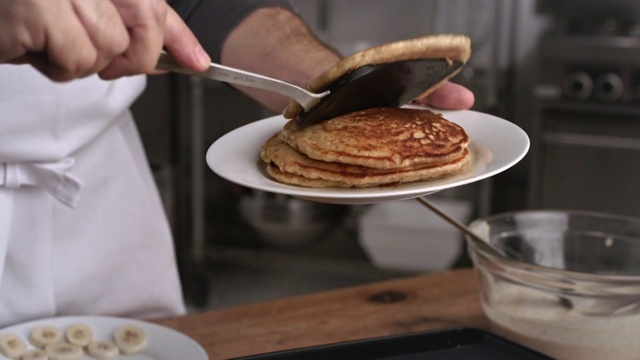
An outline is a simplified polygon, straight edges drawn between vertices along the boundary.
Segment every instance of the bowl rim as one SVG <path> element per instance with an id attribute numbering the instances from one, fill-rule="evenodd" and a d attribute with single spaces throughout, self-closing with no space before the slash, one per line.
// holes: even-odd
<path id="1" fill-rule="evenodd" d="M 583 272 L 572 270 L 565 270 L 548 266 L 525 263 L 506 256 L 500 252 L 486 239 L 482 239 L 483 243 L 479 244 L 481 236 L 477 238 L 467 235 L 465 235 L 469 249 L 484 257 L 500 264 L 509 266 L 516 269 L 529 272 L 533 271 L 541 275 L 545 275 L 557 278 L 561 277 L 564 278 L 568 277 L 573 280 L 598 283 L 604 282 L 609 283 L 635 283 L 640 285 L 640 274 L 636 275 L 608 274 L 599 274 Z M 472 230 L 476 224 L 484 223 L 501 218 L 513 217 L 520 214 L 534 214 L 551 213 L 603 218 L 621 220 L 636 223 L 640 226 L 640 218 L 625 215 L 613 214 L 604 212 L 564 209 L 530 209 L 526 210 L 511 211 L 494 214 L 484 217 L 475 219 L 469 223 L 468 227 Z"/>

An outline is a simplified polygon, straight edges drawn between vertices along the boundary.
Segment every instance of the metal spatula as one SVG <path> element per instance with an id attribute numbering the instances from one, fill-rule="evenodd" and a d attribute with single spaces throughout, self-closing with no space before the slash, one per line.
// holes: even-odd
<path id="1" fill-rule="evenodd" d="M 180 65 L 172 56 L 163 51 L 160 56 L 156 67 L 157 69 L 175 72 L 230 83 L 252 87 L 275 92 L 293 99 L 297 102 L 307 111 L 311 110 L 322 98 L 329 94 L 329 91 L 319 94 L 315 94 L 295 85 L 280 80 L 238 69 L 214 63 L 211 63 L 208 69 L 202 72 L 193 71 Z"/>
<path id="2" fill-rule="evenodd" d="M 347 74 L 333 83 L 326 92 L 318 94 L 310 92 L 300 87 L 280 80 L 214 63 L 206 70 L 202 72 L 193 71 L 182 66 L 166 52 L 162 52 L 156 66 L 157 69 L 201 77 L 275 92 L 288 97 L 299 103 L 305 110 L 296 118 L 300 125 L 304 127 L 347 113 L 368 108 L 403 105 L 456 71 L 463 66 L 462 62 L 449 62 L 444 59 L 422 59 L 396 62 L 378 65 L 369 65 L 361 67 Z"/>
<path id="3" fill-rule="evenodd" d="M 305 110 L 298 115 L 297 120 L 301 126 L 308 126 L 350 112 L 377 107 L 396 107 L 406 104 L 428 89 L 437 84 L 461 68 L 464 64 L 458 61 L 449 62 L 444 59 L 417 59 L 374 65 L 366 65 L 356 69 L 340 78 L 328 87 L 329 94 L 310 110 Z"/>

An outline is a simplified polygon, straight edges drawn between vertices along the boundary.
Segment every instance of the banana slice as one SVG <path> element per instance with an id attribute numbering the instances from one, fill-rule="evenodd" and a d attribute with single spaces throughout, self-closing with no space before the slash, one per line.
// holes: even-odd
<path id="1" fill-rule="evenodd" d="M 73 344 L 63 343 L 53 343 L 55 344 L 50 344 L 45 347 L 46 354 L 47 354 L 50 360 L 76 360 L 81 359 L 84 353 L 81 347 Z"/>
<path id="2" fill-rule="evenodd" d="M 137 326 L 128 324 L 120 327 L 116 330 L 114 336 L 115 342 L 121 353 L 129 355 L 137 353 L 145 349 L 147 345 L 147 336 L 144 330 Z"/>
<path id="3" fill-rule="evenodd" d="M 0 335 L 0 353 L 5 356 L 11 359 L 17 359 L 27 351 L 27 345 L 18 335 L 11 333 L 4 333 Z"/>
<path id="4" fill-rule="evenodd" d="M 102 359 L 110 359 L 116 357 L 119 353 L 119 349 L 116 344 L 111 341 L 107 340 L 93 340 L 88 346 L 87 350 L 90 355 Z"/>
<path id="5" fill-rule="evenodd" d="M 66 338 L 69 343 L 83 347 L 89 345 L 93 339 L 93 334 L 92 330 L 88 325 L 79 323 L 80 324 L 73 324 L 68 327 L 66 331 Z"/>
<path id="6" fill-rule="evenodd" d="M 24 353 L 20 358 L 20 360 L 48 360 L 49 358 L 45 351 L 41 349 L 31 349 Z"/>
<path id="7" fill-rule="evenodd" d="M 39 326 L 32 330 L 29 336 L 29 340 L 35 347 L 43 348 L 48 345 L 58 343 L 62 341 L 62 331 L 58 328 L 54 326 Z"/>

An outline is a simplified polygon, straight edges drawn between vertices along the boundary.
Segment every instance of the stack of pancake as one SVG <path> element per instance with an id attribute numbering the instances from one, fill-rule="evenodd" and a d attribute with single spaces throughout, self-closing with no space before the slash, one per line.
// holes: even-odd
<path id="1" fill-rule="evenodd" d="M 460 172 L 470 164 L 469 138 L 461 127 L 428 110 L 390 107 L 368 109 L 344 115 L 301 129 L 295 119 L 303 108 L 293 100 L 282 114 L 288 121 L 282 130 L 269 139 L 262 148 L 261 157 L 266 164 L 266 170 L 276 180 L 285 183 L 310 187 L 370 187 L 441 178 Z M 307 89 L 313 92 L 322 92 L 339 79 L 362 66 L 417 59 L 441 59 L 445 61 L 466 63 L 470 56 L 471 51 L 469 38 L 463 35 L 445 34 L 400 41 L 382 45 L 358 52 L 341 60 L 310 83 Z M 425 90 L 418 98 L 425 96 L 457 73 L 460 69 L 450 74 L 443 74 L 442 79 Z"/>
<path id="2" fill-rule="evenodd" d="M 295 120 L 288 121 L 283 128 L 262 146 L 261 158 L 266 164 L 266 170 L 276 180 L 284 183 L 309 187 L 369 187 L 395 184 L 446 177 L 464 170 L 470 162 L 469 137 L 461 127 L 426 109 L 400 108 L 375 108 L 350 113 L 301 129 Z"/>

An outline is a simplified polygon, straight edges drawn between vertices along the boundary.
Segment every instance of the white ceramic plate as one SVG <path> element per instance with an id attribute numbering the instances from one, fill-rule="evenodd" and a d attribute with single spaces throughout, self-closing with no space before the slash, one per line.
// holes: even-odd
<path id="1" fill-rule="evenodd" d="M 83 323 L 88 325 L 92 328 L 95 339 L 108 339 L 113 341 L 113 333 L 120 326 L 126 324 L 133 324 L 139 326 L 148 334 L 148 346 L 143 352 L 133 355 L 122 355 L 116 358 L 120 360 L 174 360 L 178 359 L 201 360 L 208 360 L 208 356 L 202 347 L 192 339 L 181 333 L 166 327 L 143 321 L 123 318 L 94 316 L 72 316 L 70 317 L 60 317 L 31 321 L 11 326 L 0 330 L 0 333 L 12 332 L 22 337 L 31 349 L 32 347 L 28 342 L 28 335 L 35 327 L 46 325 L 56 326 L 65 331 L 68 326 L 74 323 Z M 86 355 L 83 360 L 96 359 Z M 1 354 L 0 359 L 6 359 Z"/>
<path id="2" fill-rule="evenodd" d="M 473 157 L 472 166 L 466 172 L 445 179 L 408 183 L 396 186 L 356 189 L 326 188 L 309 188 L 284 184 L 271 179 L 266 173 L 259 157 L 260 150 L 266 140 L 282 128 L 286 121 L 282 116 L 270 117 L 238 128 L 226 134 L 213 143 L 207 152 L 206 159 L 208 165 L 215 173 L 225 179 L 243 186 L 268 192 L 284 194 L 312 201 L 339 204 L 366 204 L 410 199 L 430 194 L 434 192 L 475 182 L 497 174 L 513 166 L 524 157 L 529 148 L 530 142 L 525 132 L 516 125 L 506 120 L 491 115 L 469 110 L 459 111 L 445 111 L 437 110 L 446 118 L 462 126 L 470 137 L 471 143 L 470 147 Z"/>

